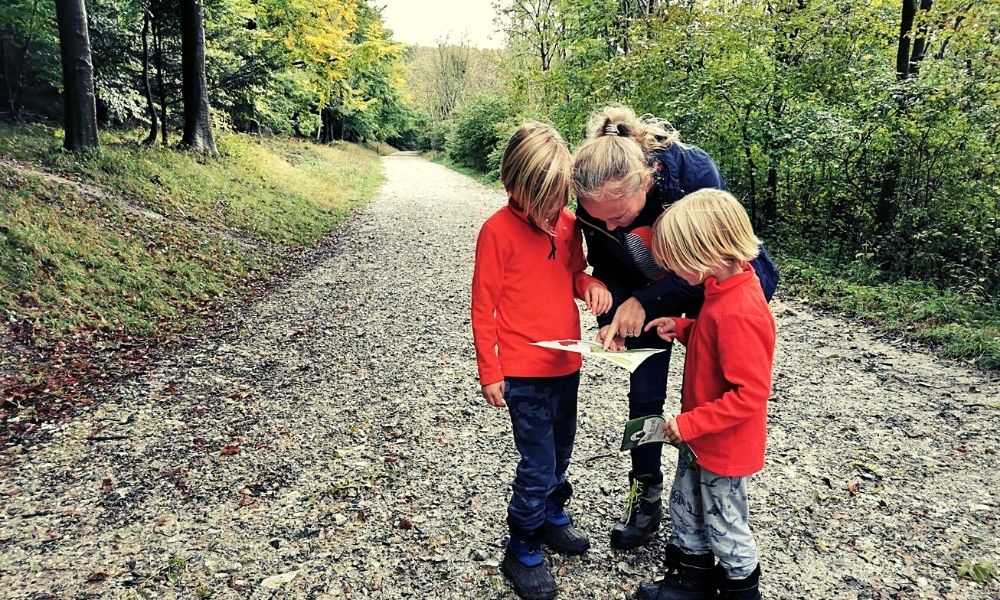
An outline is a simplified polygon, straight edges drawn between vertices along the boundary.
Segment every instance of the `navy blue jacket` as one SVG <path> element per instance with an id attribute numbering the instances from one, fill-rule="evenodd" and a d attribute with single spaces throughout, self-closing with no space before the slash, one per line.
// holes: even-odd
<path id="1" fill-rule="evenodd" d="M 630 297 L 634 296 L 643 306 L 648 320 L 660 316 L 695 316 L 703 303 L 703 287 L 690 285 L 674 273 L 666 271 L 651 263 L 637 264 L 628 251 L 628 245 L 637 243 L 637 236 L 629 234 L 635 230 L 650 227 L 666 207 L 691 192 L 705 188 L 726 189 L 716 164 L 709 155 L 696 146 L 674 143 L 668 148 L 654 152 L 650 159 L 655 181 L 647 194 L 645 207 L 629 226 L 608 231 L 604 222 L 593 218 L 579 205 L 576 212 L 577 219 L 586 238 L 588 261 L 593 267 L 593 275 L 604 283 L 612 293 L 614 301 L 612 310 L 598 317 L 598 325 L 609 325 L 617 308 Z M 751 263 L 760 279 L 766 297 L 769 301 L 776 288 L 779 277 L 778 271 L 762 246 L 760 255 Z"/>

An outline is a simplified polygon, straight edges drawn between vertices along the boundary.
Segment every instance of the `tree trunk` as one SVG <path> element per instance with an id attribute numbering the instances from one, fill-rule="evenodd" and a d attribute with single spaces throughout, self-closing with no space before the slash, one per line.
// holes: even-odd
<path id="1" fill-rule="evenodd" d="M 156 68 L 156 79 L 157 89 L 160 106 L 161 145 L 168 146 L 167 105 L 164 78 L 163 56 L 162 49 L 162 38 L 160 26 L 160 12 L 153 12 L 152 17 L 152 22 L 154 53 L 154 57 Z"/>
<path id="2" fill-rule="evenodd" d="M 56 11 L 59 34 L 64 86 L 65 132 L 64 147 L 72 151 L 79 151 L 88 148 L 95 148 L 99 146 L 97 123 L 96 103 L 91 53 L 85 4 L 84 0 L 56 0 Z"/>
<path id="3" fill-rule="evenodd" d="M 917 35 L 914 40 L 912 49 L 908 63 L 909 75 L 916 76 L 919 69 L 919 64 L 924 58 L 926 51 L 926 44 L 928 28 L 925 22 L 920 25 Z M 925 12 L 929 11 L 932 5 L 932 0 L 921 0 L 920 6 L 920 10 Z"/>
<path id="4" fill-rule="evenodd" d="M 181 0 L 182 62 L 182 83 L 184 111 L 184 129 L 182 145 L 214 156 L 218 154 L 212 135 L 207 81 L 205 69 L 205 42 L 202 0 Z"/>
<path id="5" fill-rule="evenodd" d="M 146 146 L 153 146 L 156 142 L 159 127 L 156 109 L 153 102 L 149 77 L 149 49 L 148 38 L 152 14 L 148 9 L 144 14 L 143 22 L 142 39 L 143 54 L 142 55 L 142 76 L 143 90 L 147 106 L 147 110 L 150 120 L 150 133 L 142 143 Z"/>

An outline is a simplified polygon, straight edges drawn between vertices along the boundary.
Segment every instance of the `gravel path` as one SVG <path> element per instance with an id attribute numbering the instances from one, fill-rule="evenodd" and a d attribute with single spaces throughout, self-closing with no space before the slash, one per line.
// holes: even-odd
<path id="1" fill-rule="evenodd" d="M 0 598 L 512 598 L 497 571 L 504 531 L 504 508 L 516 459 L 506 413 L 486 407 L 477 390 L 468 313 L 473 244 L 480 223 L 504 201 L 501 194 L 418 157 L 398 156 L 383 159 L 389 180 L 378 197 L 337 233 L 330 259 L 247 310 L 233 326 L 163 360 L 148 373 L 107 394 L 94 410 L 56 429 L 50 442 L 0 453 Z M 956 573 L 962 561 L 1000 563 L 999 379 L 879 338 L 863 327 L 825 316 L 784 299 L 773 304 L 780 328 L 767 469 L 751 483 L 752 513 L 763 554 L 763 591 L 768 598 L 838 599 L 873 598 L 1000 598 L 1000 581 L 976 583 Z M 578 491 L 570 509 L 595 543 L 584 558 L 551 557 L 564 598 L 619 599 L 658 569 L 664 539 L 636 552 L 611 551 L 606 532 L 621 506 L 628 459 L 615 451 L 625 414 L 625 371 L 586 361 L 581 392 L 580 428 L 572 474 Z M 667 449 L 664 463 L 671 470 L 677 456 Z M 676 400 L 679 377 L 673 376 L 670 394 Z"/>

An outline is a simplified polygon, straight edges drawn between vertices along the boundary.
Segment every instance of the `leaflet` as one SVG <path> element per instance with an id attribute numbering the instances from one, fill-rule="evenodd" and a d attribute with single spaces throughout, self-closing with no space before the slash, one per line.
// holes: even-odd
<path id="1" fill-rule="evenodd" d="M 643 348 L 618 351 L 605 350 L 602 345 L 596 342 L 583 340 L 566 339 L 535 342 L 533 345 L 594 356 L 626 369 L 631 373 L 635 371 L 641 363 L 651 356 L 664 351 L 664 349 Z"/>

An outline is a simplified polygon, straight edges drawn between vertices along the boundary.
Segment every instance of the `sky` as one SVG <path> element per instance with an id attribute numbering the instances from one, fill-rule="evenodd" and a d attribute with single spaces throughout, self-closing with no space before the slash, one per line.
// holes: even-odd
<path id="1" fill-rule="evenodd" d="M 451 42 L 457 43 L 464 34 L 469 45 L 482 48 L 499 48 L 503 46 L 503 34 L 494 32 L 494 17 L 493 0 L 376 0 L 375 5 L 386 6 L 383 13 L 386 26 L 393 31 L 393 39 L 402 43 L 432 46 L 442 37 L 449 36 Z"/>

